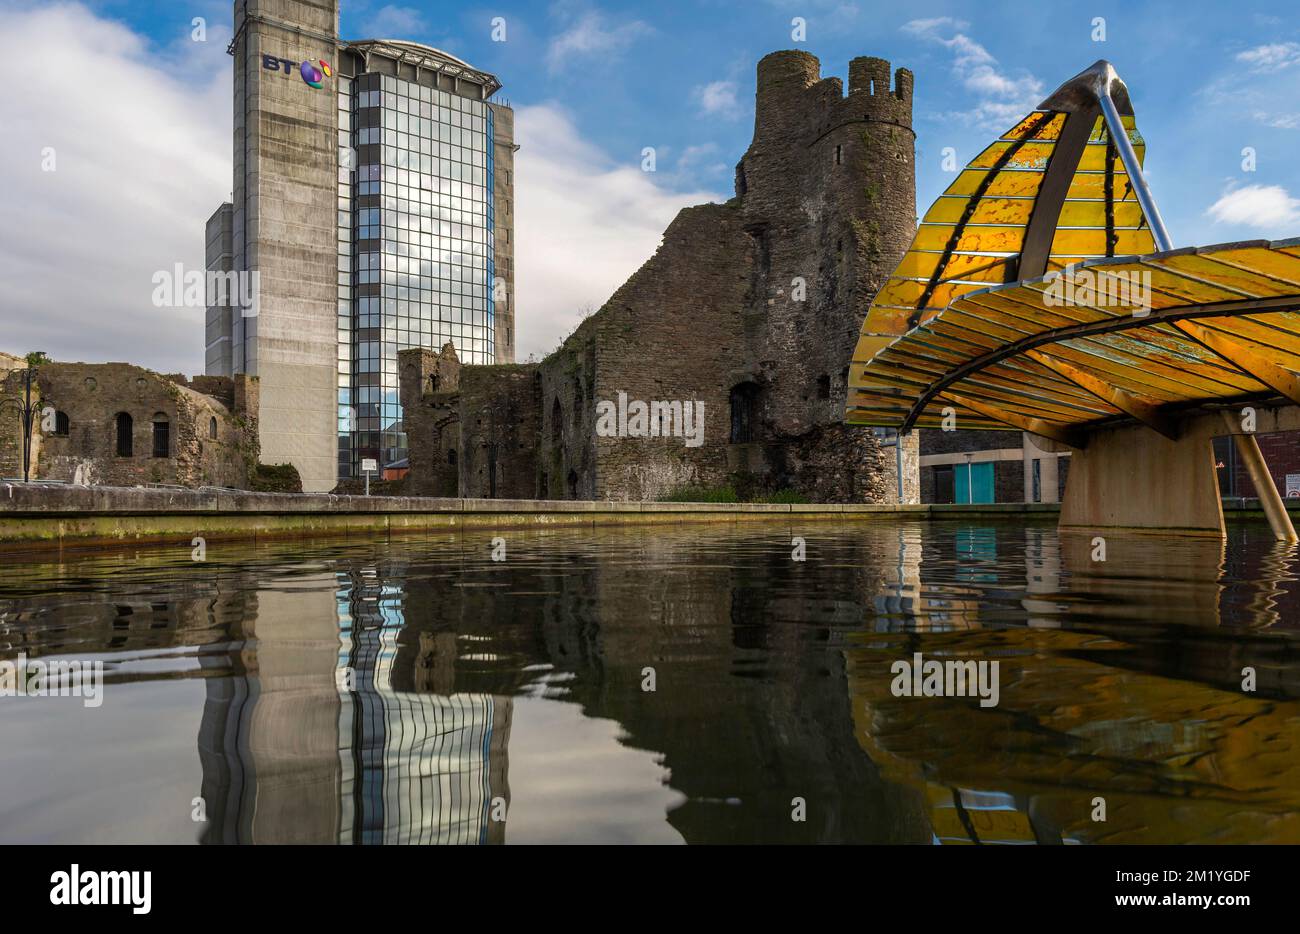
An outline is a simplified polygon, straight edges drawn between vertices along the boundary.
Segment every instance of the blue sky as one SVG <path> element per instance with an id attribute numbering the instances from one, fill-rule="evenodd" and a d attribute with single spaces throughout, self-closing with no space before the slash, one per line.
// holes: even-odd
<path id="1" fill-rule="evenodd" d="M 884 57 L 917 73 L 918 206 L 922 211 L 948 182 L 939 165 L 942 148 L 953 146 L 963 164 L 1011 120 L 979 117 L 981 105 L 1032 103 L 1100 57 L 1110 59 L 1131 88 L 1142 131 L 1150 143 L 1150 179 L 1176 242 L 1204 242 L 1247 235 L 1246 226 L 1217 223 L 1206 211 L 1230 185 L 1282 186 L 1293 197 L 1300 194 L 1300 18 L 1283 3 L 1219 2 L 1137 3 L 852 3 L 833 0 L 706 0 L 702 2 L 505 2 L 447 12 L 456 5 L 342 0 L 341 31 L 345 37 L 400 37 L 431 43 L 503 78 L 502 95 L 517 106 L 550 103 L 567 109 L 583 136 L 616 160 L 639 163 L 642 146 L 655 145 L 669 185 L 730 193 L 731 171 L 751 136 L 755 61 L 769 50 L 804 47 L 822 59 L 823 74 L 845 76 L 849 59 L 862 53 Z M 189 31 L 189 6 L 173 0 L 92 4 L 164 44 Z M 993 74 L 1009 83 L 1004 94 L 969 79 L 971 47 L 982 49 Z M 791 42 L 791 20 L 798 15 L 807 22 L 807 42 Z M 1255 147 L 1257 171 L 1243 174 L 1241 149 Z M 505 18 L 506 42 L 492 41 L 492 19 Z M 1290 228 L 1257 230 L 1252 235 L 1300 233 L 1300 222 Z M 1097 17 L 1105 19 L 1105 41 L 1095 41 Z M 938 19 L 929 29 L 908 25 Z M 230 5 L 212 4 L 218 16 Z"/>
<path id="2" fill-rule="evenodd" d="M 766 52 L 797 46 L 818 55 L 825 75 L 845 76 L 850 57 L 878 55 L 914 70 L 920 213 L 950 181 L 941 166 L 943 148 L 954 148 L 962 165 L 1062 82 L 1101 57 L 1112 61 L 1129 86 L 1148 147 L 1148 176 L 1176 245 L 1300 235 L 1300 21 L 1280 3 L 1163 3 L 839 2 L 835 0 L 663 0 L 654 4 L 573 0 L 461 5 L 343 0 L 341 30 L 345 38 L 408 38 L 438 46 L 500 76 L 503 96 L 520 112 L 518 185 L 520 354 L 544 353 L 651 254 L 667 221 L 683 205 L 732 195 L 732 170 L 751 136 L 755 62 Z M 229 60 L 222 51 L 230 33 L 230 3 L 213 0 L 92 0 L 67 7 L 65 20 L 8 32 L 37 49 L 47 31 L 66 48 L 70 22 L 89 55 L 99 58 L 106 43 L 114 50 L 97 66 L 106 81 L 119 70 L 144 110 L 155 90 L 184 102 L 171 130 L 194 137 L 202 158 L 161 168 L 183 204 L 150 221 L 154 232 L 173 222 L 180 260 L 202 259 L 201 222 L 229 189 Z M 93 81 L 42 104 L 51 121 L 32 132 L 58 136 L 60 125 L 87 119 Z M 0 0 L 0 15 L 27 16 L 52 4 Z M 200 358 L 188 347 L 153 363 L 195 370 Z M 189 41 L 193 16 L 207 17 L 210 36 L 202 46 Z M 644 146 L 657 148 L 657 172 L 648 177 L 638 169 Z M 84 130 L 111 148 L 118 129 Z M 806 20 L 806 42 L 791 41 L 794 17 Z M 506 42 L 492 41 L 493 17 L 505 18 Z M 166 268 L 165 256 L 140 257 L 141 267 Z M 1245 146 L 1255 151 L 1255 171 L 1242 171 Z M 0 118 L 26 104 L 0 101 Z M 85 193 L 66 210 L 85 210 Z M 149 68 L 152 82 L 131 82 Z M 1096 41 L 1101 17 L 1106 41 Z"/>

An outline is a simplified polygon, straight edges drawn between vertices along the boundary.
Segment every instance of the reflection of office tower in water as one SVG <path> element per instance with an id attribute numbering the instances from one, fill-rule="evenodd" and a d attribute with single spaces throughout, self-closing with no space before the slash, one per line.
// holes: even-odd
<path id="1" fill-rule="evenodd" d="M 404 626 L 403 590 L 369 570 L 294 580 L 292 586 L 263 589 L 245 604 L 242 631 L 233 631 L 227 654 L 201 653 L 207 695 L 198 740 L 207 821 L 199 839 L 204 843 L 487 843 L 504 841 L 505 822 L 492 820 L 494 798 L 508 806 L 507 755 L 512 699 L 481 693 L 454 694 L 450 664 L 396 680 L 415 690 L 394 689 L 398 642 Z M 416 668 L 435 656 L 427 634 L 411 635 L 421 643 Z M 455 637 L 448 637 L 447 653 L 455 653 Z"/>
<path id="2" fill-rule="evenodd" d="M 349 578 L 340 574 L 338 667 L 352 672 L 353 692 L 344 691 L 339 720 L 339 759 L 342 781 L 340 843 L 489 843 L 504 842 L 505 820 L 493 820 L 493 809 L 508 807 L 507 754 L 512 708 L 511 698 L 475 693 L 433 693 L 394 690 L 399 637 L 404 625 L 401 590 L 381 583 L 371 568 Z M 415 681 L 417 689 L 430 682 L 417 671 Z M 420 651 L 417 661 L 429 658 L 431 652 Z M 428 635 L 418 634 L 424 649 Z M 446 648 L 455 652 L 454 638 Z"/>
<path id="3" fill-rule="evenodd" d="M 202 789 L 208 820 L 200 837 L 203 843 L 329 843 L 337 839 L 340 788 L 337 730 L 340 707 L 334 672 L 337 641 L 331 574 L 294 579 L 292 585 L 262 588 L 245 603 L 242 623 L 232 625 L 228 655 L 200 654 L 207 692 L 198 743 L 203 774 Z"/>

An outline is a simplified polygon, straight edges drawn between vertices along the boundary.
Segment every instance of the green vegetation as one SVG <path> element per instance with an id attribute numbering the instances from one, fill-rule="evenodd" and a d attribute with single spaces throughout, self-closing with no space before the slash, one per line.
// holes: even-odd
<path id="1" fill-rule="evenodd" d="M 660 502 L 715 503 L 801 504 L 809 502 L 806 497 L 791 489 L 785 488 L 768 493 L 751 492 L 742 496 L 734 485 L 728 484 L 714 487 L 683 486 L 660 498 Z"/>
<path id="2" fill-rule="evenodd" d="M 809 500 L 801 494 L 791 489 L 785 488 L 774 492 L 770 494 L 757 497 L 752 501 L 760 503 L 781 504 L 804 504 L 809 503 Z"/>
<path id="3" fill-rule="evenodd" d="M 660 502 L 717 503 L 735 503 L 740 502 L 734 487 L 729 485 L 714 487 L 683 486 L 662 497 Z"/>
<path id="4" fill-rule="evenodd" d="M 296 468 L 291 464 L 268 465 L 258 463 L 250 476 L 249 487 L 252 492 L 302 493 L 302 486 L 300 476 Z"/>

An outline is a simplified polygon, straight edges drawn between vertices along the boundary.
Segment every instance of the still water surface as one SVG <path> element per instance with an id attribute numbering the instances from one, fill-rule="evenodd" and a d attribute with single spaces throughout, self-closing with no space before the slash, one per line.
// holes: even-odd
<path id="1" fill-rule="evenodd" d="M 102 659 L 106 682 L 103 706 L 87 710 L 78 698 L 0 697 L 0 842 L 401 843 L 548 842 L 816 842 L 965 843 L 1300 842 L 1300 559 L 1258 525 L 1232 527 L 1229 540 L 1110 536 L 1106 562 L 1091 561 L 1092 542 L 1048 527 L 876 521 L 850 524 L 647 527 L 506 533 L 506 561 L 491 560 L 490 533 L 263 545 L 212 544 L 202 564 L 185 547 L 67 558 L 63 564 L 6 560 L 0 579 L 0 657 Z M 999 705 L 983 708 L 976 698 L 894 697 L 890 664 L 914 654 L 1000 661 Z M 807 538 L 806 561 L 792 561 L 792 535 Z M 1241 691 L 1243 667 L 1257 670 L 1257 691 Z M 1097 798 L 1105 798 L 1106 821 L 1092 820 Z"/>

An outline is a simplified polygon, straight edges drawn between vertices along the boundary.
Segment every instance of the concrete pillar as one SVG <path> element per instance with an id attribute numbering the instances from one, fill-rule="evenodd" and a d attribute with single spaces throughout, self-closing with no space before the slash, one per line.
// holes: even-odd
<path id="1" fill-rule="evenodd" d="M 1225 530 L 1212 444 L 1213 434 L 1200 425 L 1196 431 L 1185 430 L 1176 442 L 1142 425 L 1128 425 L 1098 431 L 1089 435 L 1087 448 L 1074 452 L 1061 512 L 1060 528 L 1153 530 L 1176 531 L 1224 536 Z"/>

